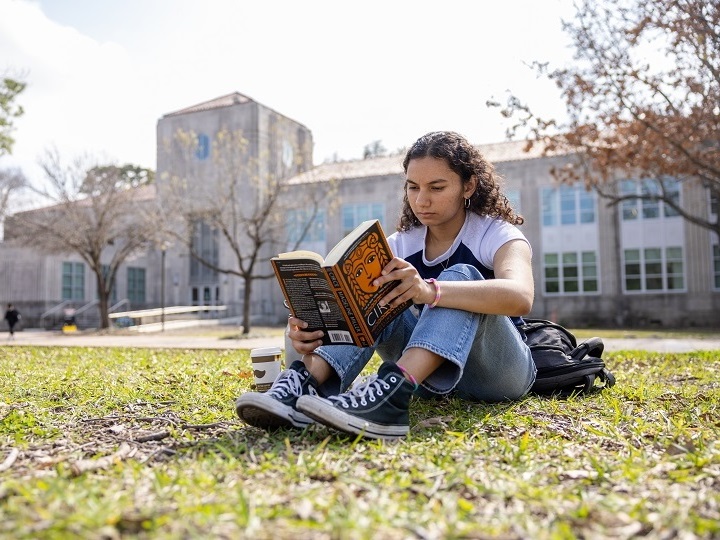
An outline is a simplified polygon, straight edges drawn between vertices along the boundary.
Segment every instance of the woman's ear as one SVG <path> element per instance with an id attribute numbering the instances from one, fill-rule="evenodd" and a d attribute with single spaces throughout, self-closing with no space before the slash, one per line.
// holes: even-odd
<path id="1" fill-rule="evenodd" d="M 477 175 L 472 175 L 469 181 L 464 184 L 463 197 L 467 199 L 472 197 L 476 190 L 478 185 L 477 180 Z"/>

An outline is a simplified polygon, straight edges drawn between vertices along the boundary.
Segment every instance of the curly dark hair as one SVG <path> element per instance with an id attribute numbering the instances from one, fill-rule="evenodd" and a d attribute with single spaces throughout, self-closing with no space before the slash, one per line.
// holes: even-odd
<path id="1" fill-rule="evenodd" d="M 407 173 L 409 163 L 413 158 L 431 157 L 445 160 L 451 170 L 459 175 L 463 183 L 469 182 L 474 174 L 477 179 L 477 187 L 470 199 L 470 206 L 468 210 L 483 216 L 497 217 L 515 225 L 521 225 L 525 220 L 513 210 L 507 198 L 500 190 L 500 177 L 495 171 L 493 165 L 484 158 L 481 153 L 462 136 L 457 133 L 448 131 L 430 132 L 419 138 L 408 150 L 403 162 L 403 170 Z M 421 224 L 411 209 L 405 188 L 402 211 L 398 231 L 407 231 Z"/>

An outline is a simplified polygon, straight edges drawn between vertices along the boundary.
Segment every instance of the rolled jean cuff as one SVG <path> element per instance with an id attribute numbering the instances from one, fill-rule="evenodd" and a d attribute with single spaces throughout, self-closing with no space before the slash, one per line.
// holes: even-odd
<path id="1" fill-rule="evenodd" d="M 350 366 L 356 365 L 356 360 L 348 364 L 346 355 L 338 355 L 346 361 L 340 362 L 328 351 L 321 346 L 311 353 L 326 361 L 332 369 L 333 372 L 329 379 L 319 385 L 318 390 L 321 396 L 326 397 L 336 395 L 346 390 L 349 385 L 356 376 L 356 374 L 350 374 Z M 372 357 L 373 350 L 366 351 L 365 349 L 342 345 L 329 347 L 342 347 L 354 350 L 346 352 L 351 356 L 362 357 L 364 353 Z"/>
<path id="2" fill-rule="evenodd" d="M 334 372 L 326 381 L 319 385 L 317 390 L 321 396 L 326 397 L 339 394 L 342 390 L 341 387 L 344 374 L 343 366 L 334 361 L 331 355 L 324 353 L 321 350 L 317 349 L 312 353 L 320 357 L 328 363 Z"/>
<path id="3" fill-rule="evenodd" d="M 412 341 L 405 349 L 413 347 L 425 349 L 438 355 L 446 359 L 438 368 L 419 385 L 433 394 L 446 394 L 452 391 L 462 377 L 464 363 L 455 358 L 449 357 L 448 359 L 447 351 L 443 351 L 432 344 L 424 341 Z"/>

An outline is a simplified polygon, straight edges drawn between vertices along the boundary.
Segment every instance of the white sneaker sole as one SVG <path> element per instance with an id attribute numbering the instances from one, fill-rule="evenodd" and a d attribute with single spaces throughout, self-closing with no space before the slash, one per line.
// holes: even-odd
<path id="1" fill-rule="evenodd" d="M 395 439 L 405 436 L 409 431 L 409 426 L 394 425 L 390 426 L 371 422 L 344 412 L 336 407 L 329 401 L 320 397 L 306 395 L 299 398 L 296 404 L 297 408 L 311 418 L 322 424 L 347 433 L 375 439 Z"/>
<path id="2" fill-rule="evenodd" d="M 268 429 L 285 427 L 304 428 L 314 423 L 312 419 L 299 411 L 274 399 L 262 393 L 252 392 L 241 395 L 236 401 L 236 410 L 238 417 L 248 424 L 257 427 Z"/>

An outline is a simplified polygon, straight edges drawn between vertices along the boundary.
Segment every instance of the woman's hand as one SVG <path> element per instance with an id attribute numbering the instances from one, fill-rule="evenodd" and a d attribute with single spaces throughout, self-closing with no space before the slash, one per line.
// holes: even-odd
<path id="1" fill-rule="evenodd" d="M 381 305 L 397 306 L 408 300 L 412 300 L 414 304 L 427 304 L 432 303 L 435 297 L 435 289 L 433 285 L 423 280 L 414 266 L 403 259 L 395 257 L 383 268 L 382 276 L 373 281 L 373 285 L 378 286 L 390 281 L 397 281 L 401 282 L 380 301 Z"/>
<path id="2" fill-rule="evenodd" d="M 293 347 L 298 353 L 303 355 L 311 353 L 322 344 L 322 338 L 324 334 L 321 330 L 310 332 L 303 330 L 307 327 L 307 323 L 295 317 L 290 316 L 288 320 L 289 329 L 288 336 L 291 339 Z"/>

